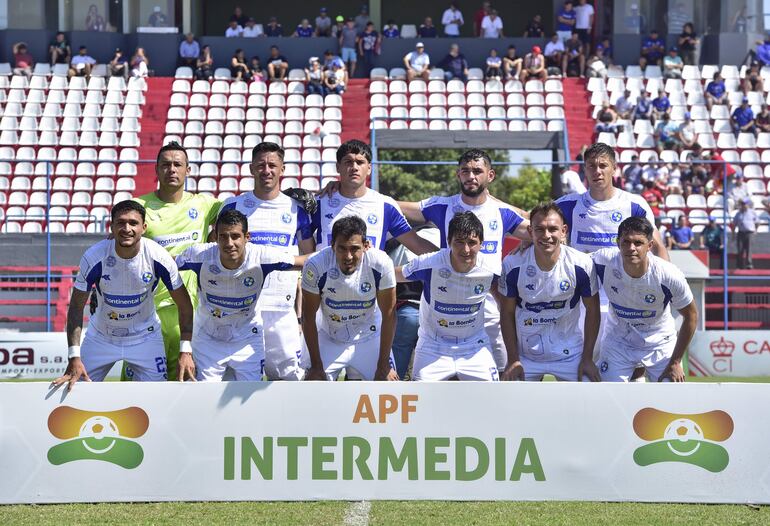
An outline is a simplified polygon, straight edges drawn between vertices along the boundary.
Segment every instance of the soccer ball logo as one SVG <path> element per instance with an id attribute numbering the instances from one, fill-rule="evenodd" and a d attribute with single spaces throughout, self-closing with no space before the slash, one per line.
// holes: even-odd
<path id="1" fill-rule="evenodd" d="M 498 224 L 497 220 L 491 220 L 489 223 L 489 228 L 493 231 L 497 230 L 498 228 Z"/>
<path id="2" fill-rule="evenodd" d="M 106 260 L 106 266 L 109 267 L 114 267 L 116 264 L 116 258 L 112 256 L 108 256 Z"/>
<path id="3" fill-rule="evenodd" d="M 282 245 L 286 244 L 288 241 L 288 237 L 285 235 L 280 235 L 279 238 L 279 243 Z"/>
<path id="4" fill-rule="evenodd" d="M 282 215 L 282 221 L 287 224 L 291 222 L 291 216 L 289 213 L 285 213 L 283 214 Z"/>
<path id="5" fill-rule="evenodd" d="M 377 223 L 378 219 L 376 215 L 377 214 L 371 213 L 367 216 L 367 221 L 368 223 L 373 225 Z"/>
<path id="6" fill-rule="evenodd" d="M 684 418 L 680 418 L 672 421 L 667 427 L 664 433 L 664 437 L 671 452 L 679 456 L 689 456 L 695 453 L 700 447 L 700 442 L 705 438 L 702 429 L 694 421 Z"/>
<path id="7" fill-rule="evenodd" d="M 198 211 L 194 208 L 190 208 L 188 211 L 188 215 L 190 218 L 191 219 L 195 220 L 198 216 Z"/>
<path id="8" fill-rule="evenodd" d="M 656 296 L 652 294 L 648 294 L 644 297 L 644 301 L 647 303 L 654 303 L 656 299 Z"/>
<path id="9" fill-rule="evenodd" d="M 561 291 L 565 292 L 569 290 L 571 286 L 570 282 L 568 280 L 564 280 L 560 282 L 559 287 Z"/>
<path id="10" fill-rule="evenodd" d="M 145 283 L 149 283 L 152 281 L 153 275 L 153 274 L 149 272 L 146 272 L 142 274 L 142 281 Z"/>
<path id="11" fill-rule="evenodd" d="M 484 287 L 482 284 L 478 284 L 474 287 L 474 291 L 476 294 L 480 294 L 484 292 Z"/>
<path id="12" fill-rule="evenodd" d="M 622 218 L 622 214 L 620 212 L 616 211 L 612 213 L 610 217 L 613 222 L 617 223 L 621 222 Z"/>
<path id="13" fill-rule="evenodd" d="M 93 448 L 94 443 L 83 440 L 82 445 L 89 451 L 95 454 L 102 454 L 108 452 L 115 444 L 114 438 L 120 436 L 119 431 L 115 423 L 109 418 L 100 414 L 99 416 L 94 416 L 86 420 L 81 427 L 79 433 L 79 438 L 92 438 L 97 439 L 112 438 L 107 446 L 103 448 Z"/>
<path id="14" fill-rule="evenodd" d="M 249 276 L 250 277 L 246 277 L 243 281 L 243 283 L 246 287 L 250 287 L 254 285 L 254 278 Z"/>
<path id="15" fill-rule="evenodd" d="M 198 232 L 193 232 L 192 236 L 192 240 L 197 241 L 197 240 L 199 236 Z"/>
<path id="16" fill-rule="evenodd" d="M 363 282 L 360 286 L 360 290 L 362 293 L 366 293 L 370 291 L 371 289 L 371 284 L 368 282 Z"/>

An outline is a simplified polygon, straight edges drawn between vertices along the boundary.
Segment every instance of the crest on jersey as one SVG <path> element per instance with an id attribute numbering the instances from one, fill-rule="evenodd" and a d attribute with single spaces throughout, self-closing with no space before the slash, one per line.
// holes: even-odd
<path id="1" fill-rule="evenodd" d="M 150 272 L 146 272 L 142 274 L 142 281 L 145 283 L 149 283 L 151 282 L 153 278 L 153 274 Z"/>
<path id="2" fill-rule="evenodd" d="M 305 277 L 307 280 L 312 282 L 315 276 L 314 272 L 310 269 L 306 269 L 305 273 Z"/>
<path id="3" fill-rule="evenodd" d="M 197 241 L 199 237 L 199 233 L 197 232 L 193 232 L 191 237 L 193 241 Z"/>
<path id="4" fill-rule="evenodd" d="M 329 203 L 330 207 L 335 208 L 337 208 L 340 204 L 340 202 L 338 198 L 337 197 L 333 197 L 329 199 Z"/>
<path id="5" fill-rule="evenodd" d="M 213 264 L 209 266 L 209 271 L 213 274 L 220 274 L 221 272 L 221 270 L 217 265 Z"/>
<path id="6" fill-rule="evenodd" d="M 490 229 L 490 230 L 495 231 L 497 230 L 499 225 L 497 220 L 493 219 L 492 221 L 491 219 L 488 225 Z"/>
<path id="7" fill-rule="evenodd" d="M 333 269 L 330 269 L 328 274 L 329 278 L 335 280 L 339 278 L 339 270 L 335 268 L 331 268 Z"/>
<path id="8" fill-rule="evenodd" d="M 287 245 L 288 243 L 288 236 L 286 235 L 280 235 L 278 239 L 280 244 L 283 245 Z"/>
<path id="9" fill-rule="evenodd" d="M 250 287 L 254 285 L 254 278 L 250 276 L 244 278 L 243 283 L 246 287 Z"/>
<path id="10" fill-rule="evenodd" d="M 559 287 L 561 291 L 565 292 L 569 290 L 571 286 L 570 282 L 567 280 L 563 280 L 559 283 Z"/>
<path id="11" fill-rule="evenodd" d="M 292 217 L 288 212 L 286 212 L 282 214 L 281 218 L 284 223 L 291 223 Z"/>
<path id="12" fill-rule="evenodd" d="M 367 282 L 363 282 L 360 286 L 360 291 L 363 293 L 368 293 L 371 289 L 371 283 Z"/>
<path id="13" fill-rule="evenodd" d="M 197 209 L 193 208 L 190 208 L 188 211 L 188 216 L 191 217 L 189 218 L 194 220 L 198 217 L 198 213 Z"/>
<path id="14" fill-rule="evenodd" d="M 479 294 L 483 293 L 484 291 L 484 286 L 481 284 L 477 284 L 474 288 L 474 293 Z"/>
<path id="15" fill-rule="evenodd" d="M 621 271 L 617 269 L 613 269 L 613 275 L 616 279 L 620 280 L 622 277 Z"/>
<path id="16" fill-rule="evenodd" d="M 108 256 L 106 259 L 106 266 L 109 267 L 114 267 L 116 264 L 116 258 L 113 256 Z"/>
<path id="17" fill-rule="evenodd" d="M 244 204 L 245 207 L 250 208 L 254 207 L 256 205 L 255 201 L 254 201 L 250 199 L 246 199 L 243 204 Z"/>
<path id="18" fill-rule="evenodd" d="M 536 270 L 534 266 L 530 265 L 526 268 L 526 275 L 529 277 L 534 277 L 536 274 Z"/>
<path id="19" fill-rule="evenodd" d="M 647 303 L 654 303 L 656 300 L 656 296 L 653 294 L 648 294 L 644 297 L 644 301 Z"/>
<path id="20" fill-rule="evenodd" d="M 618 211 L 615 211 L 610 215 L 610 219 L 615 223 L 620 223 L 623 218 L 622 214 Z"/>
<path id="21" fill-rule="evenodd" d="M 367 221 L 368 223 L 373 225 L 377 223 L 378 219 L 376 214 L 372 213 L 370 213 L 367 217 Z"/>
<path id="22" fill-rule="evenodd" d="M 454 214 L 456 214 L 461 213 L 465 211 L 463 207 L 461 205 L 455 204 L 457 205 L 454 205 L 452 210 Z"/>
<path id="23" fill-rule="evenodd" d="M 448 279 L 451 275 L 451 271 L 447 268 L 441 268 L 438 272 L 438 273 L 441 278 Z"/>

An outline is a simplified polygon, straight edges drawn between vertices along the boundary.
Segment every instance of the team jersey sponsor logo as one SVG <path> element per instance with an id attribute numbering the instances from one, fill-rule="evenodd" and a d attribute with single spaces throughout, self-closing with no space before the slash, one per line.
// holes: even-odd
<path id="1" fill-rule="evenodd" d="M 137 295 L 123 295 L 103 294 L 104 301 L 106 305 L 116 308 L 127 308 L 139 306 L 147 297 L 147 292 Z"/>
<path id="2" fill-rule="evenodd" d="M 366 300 L 347 300 L 339 301 L 326 298 L 324 301 L 327 306 L 333 309 L 342 310 L 363 310 L 373 308 L 375 301 L 374 299 Z"/>
<path id="3" fill-rule="evenodd" d="M 108 314 L 108 318 L 113 321 L 129 320 L 133 318 L 141 311 L 137 311 L 125 313 L 120 313 L 112 311 Z"/>
<path id="4" fill-rule="evenodd" d="M 611 303 L 612 306 L 616 314 L 619 318 L 630 319 L 638 319 L 653 318 L 657 315 L 655 310 L 635 309 L 621 306 L 615 303 Z"/>
<path id="5" fill-rule="evenodd" d="M 188 215 L 190 218 L 191 219 L 195 220 L 198 216 L 199 214 L 196 208 L 190 208 L 188 211 Z"/>
<path id="6" fill-rule="evenodd" d="M 199 239 L 199 231 L 189 231 L 185 232 L 177 233 L 166 235 L 157 236 L 152 239 L 162 247 L 167 249 L 179 245 L 194 243 Z"/>
<path id="7" fill-rule="evenodd" d="M 566 301 L 562 300 L 558 301 L 538 302 L 533 303 L 525 302 L 524 306 L 527 310 L 538 313 L 544 310 L 557 310 L 562 309 L 566 306 Z"/>
<path id="8" fill-rule="evenodd" d="M 479 311 L 482 305 L 482 302 L 471 304 L 450 304 L 436 301 L 434 304 L 434 310 L 443 314 L 452 315 L 456 315 L 473 314 Z"/>
<path id="9" fill-rule="evenodd" d="M 484 241 L 482 244 L 481 252 L 487 254 L 493 254 L 497 252 L 498 242 L 496 241 Z"/>
<path id="10" fill-rule="evenodd" d="M 207 301 L 211 304 L 219 307 L 233 309 L 242 308 L 246 308 L 253 304 L 257 300 L 257 295 L 253 294 L 249 296 L 237 298 L 220 296 L 209 294 L 207 292 L 206 297 Z"/>
<path id="11" fill-rule="evenodd" d="M 577 231 L 577 243 L 586 245 L 597 246 L 615 246 L 617 238 L 617 233 L 609 233 L 593 232 Z"/>
<path id="12" fill-rule="evenodd" d="M 273 245 L 286 247 L 290 245 L 291 236 L 285 233 L 280 232 L 258 231 L 250 231 L 250 242 L 259 245 Z"/>
<path id="13" fill-rule="evenodd" d="M 557 321 L 557 317 L 539 317 L 535 316 L 535 317 L 525 319 L 524 324 L 525 326 L 546 325 L 554 323 Z"/>

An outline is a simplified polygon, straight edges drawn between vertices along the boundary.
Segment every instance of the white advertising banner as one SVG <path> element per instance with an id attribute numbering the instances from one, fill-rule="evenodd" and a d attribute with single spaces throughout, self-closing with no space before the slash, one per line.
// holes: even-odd
<path id="1" fill-rule="evenodd" d="M 429 383 L 346 382 L 328 383 L 234 383 L 78 384 L 68 396 L 41 383 L 0 383 L 0 503 L 121 501 L 373 499 L 501 500 L 570 500 L 770 503 L 770 420 L 758 417 L 756 409 L 770 406 L 770 385 L 725 384 Z"/>
<path id="2" fill-rule="evenodd" d="M 688 354 L 689 371 L 696 376 L 720 376 L 731 377 L 770 376 L 770 331 L 697 331 L 689 347 Z"/>
<path id="3" fill-rule="evenodd" d="M 35 333 L 0 331 L 0 379 L 50 379 L 60 376 L 65 372 L 67 365 L 67 341 L 65 333 L 44 332 Z"/>

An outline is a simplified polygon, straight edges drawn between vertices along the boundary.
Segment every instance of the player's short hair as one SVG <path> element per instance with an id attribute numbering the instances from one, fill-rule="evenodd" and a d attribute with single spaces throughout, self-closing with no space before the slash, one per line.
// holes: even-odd
<path id="1" fill-rule="evenodd" d="M 349 154 L 358 155 L 363 155 L 370 164 L 373 157 L 369 145 L 357 139 L 353 139 L 345 142 L 337 149 L 336 155 L 337 163 L 341 162 L 344 157 Z"/>
<path id="2" fill-rule="evenodd" d="M 492 168 L 492 161 L 489 155 L 484 150 L 478 149 L 471 149 L 466 151 L 459 157 L 458 161 L 458 165 L 462 165 L 475 160 L 483 160 L 488 168 Z"/>
<path id="3" fill-rule="evenodd" d="M 218 232 L 220 225 L 225 226 L 237 225 L 240 224 L 243 232 L 246 236 L 248 233 L 248 218 L 241 212 L 234 209 L 228 209 L 221 213 L 217 219 L 215 225 L 215 232 Z"/>
<path id="4" fill-rule="evenodd" d="M 180 144 L 176 141 L 171 141 L 160 148 L 156 160 L 156 164 L 160 164 L 160 159 L 162 154 L 167 151 L 180 151 L 184 154 L 185 158 L 185 162 L 189 164 L 189 158 L 185 148 Z"/>
<path id="5" fill-rule="evenodd" d="M 544 217 L 553 212 L 557 214 L 561 219 L 563 223 L 566 223 L 566 219 L 560 206 L 554 201 L 548 201 L 544 202 L 541 202 L 531 209 L 529 216 L 530 222 L 532 223 L 536 214 L 542 214 Z"/>
<path id="6" fill-rule="evenodd" d="M 457 238 L 464 239 L 471 236 L 476 235 L 481 242 L 484 238 L 484 229 L 482 223 L 474 213 L 469 211 L 466 211 L 455 214 L 449 223 L 448 229 L 447 240 L 450 244 L 452 239 Z"/>
<path id="7" fill-rule="evenodd" d="M 599 157 L 606 156 L 613 165 L 617 165 L 615 152 L 613 148 L 605 143 L 598 142 L 591 145 L 584 153 L 583 158 L 586 163 L 591 159 L 595 159 Z"/>
<path id="8" fill-rule="evenodd" d="M 252 153 L 252 163 L 256 159 L 259 154 L 268 153 L 276 153 L 280 159 L 283 164 L 283 162 L 285 153 L 283 148 L 279 145 L 273 142 L 260 142 L 253 148 Z"/>
<path id="9" fill-rule="evenodd" d="M 653 237 L 654 227 L 645 217 L 632 216 L 627 218 L 619 225 L 618 232 L 618 239 L 629 233 L 642 234 L 646 237 L 648 241 L 651 241 Z"/>
<path id="10" fill-rule="evenodd" d="M 146 215 L 146 210 L 144 206 L 137 202 L 132 200 L 124 200 L 114 205 L 111 210 L 111 219 L 114 224 L 116 217 L 126 212 L 135 211 L 139 213 L 144 223 Z"/>
<path id="11" fill-rule="evenodd" d="M 332 238 L 331 243 L 334 244 L 340 235 L 343 239 L 348 239 L 355 235 L 361 235 L 363 241 L 366 241 L 366 233 L 367 229 L 366 224 L 359 216 L 346 216 L 335 222 L 332 229 Z"/>

